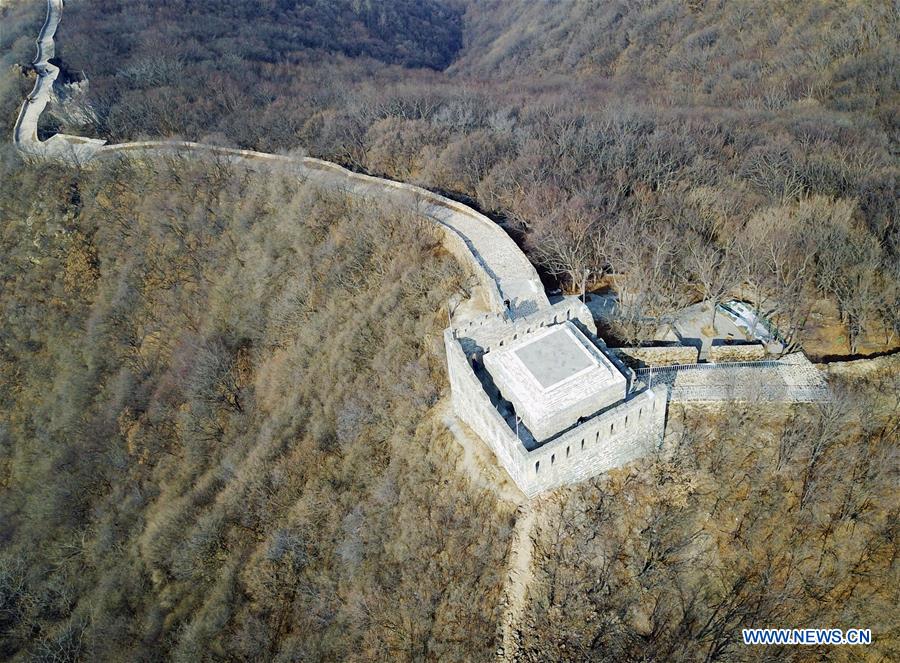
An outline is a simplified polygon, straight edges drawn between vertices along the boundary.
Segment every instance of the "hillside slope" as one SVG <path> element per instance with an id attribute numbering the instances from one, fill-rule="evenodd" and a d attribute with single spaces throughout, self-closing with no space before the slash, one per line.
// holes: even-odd
<path id="1" fill-rule="evenodd" d="M 462 43 L 460 14 L 439 0 L 392 0 L 388 2 L 345 0 L 297 0 L 228 2 L 221 0 L 168 0 L 147 5 L 135 11 L 131 4 L 122 0 L 92 0 L 87 3 L 69 3 L 67 21 L 76 30 L 85 29 L 81 21 L 94 15 L 117 22 L 118 30 L 112 41 L 124 39 L 135 46 L 160 39 L 159 26 L 165 27 L 167 40 L 181 41 L 190 49 L 200 49 L 216 57 L 235 57 L 269 63 L 313 56 L 321 59 L 335 53 L 413 67 L 444 68 L 452 62 Z"/>
<path id="2" fill-rule="evenodd" d="M 485 659 L 494 645 L 512 509 L 456 471 L 457 449 L 436 408 L 446 388 L 440 338 L 445 302 L 462 277 L 428 225 L 282 180 L 205 164 L 166 161 L 113 165 L 90 172 L 26 167 L 5 156 L 0 201 L 0 311 L 0 659 L 27 660 L 54 655 L 70 660 L 196 660 L 208 656 L 254 660 L 395 660 L 412 652 L 445 660 Z"/>
<path id="3" fill-rule="evenodd" d="M 589 2 L 570 0 L 548 3 L 472 0 L 466 15 L 466 47 L 452 70 L 457 73 L 502 78 L 576 74 L 586 86 L 602 78 L 621 79 L 626 86 L 663 91 L 675 102 L 778 109 L 793 101 L 809 98 L 819 99 L 835 110 L 872 112 L 896 132 L 898 97 L 898 47 L 896 37 L 900 23 L 896 6 L 887 0 L 842 2 L 801 2 L 753 0 L 736 3 L 673 0 Z"/>
<path id="4" fill-rule="evenodd" d="M 445 376 L 439 338 L 447 300 L 467 286 L 426 225 L 400 214 L 286 179 L 243 172 L 215 159 L 111 163 L 92 171 L 23 165 L 10 151 L 0 151 L 0 656 L 14 660 L 491 660 L 501 643 L 527 660 L 625 661 L 806 659 L 830 654 L 805 648 L 758 650 L 740 645 L 740 628 L 749 625 L 872 627 L 872 656 L 897 659 L 898 549 L 898 372 L 895 356 L 878 362 L 881 372 L 831 370 L 836 402 L 804 409 L 686 407 L 672 413 L 669 436 L 659 455 L 539 500 L 512 534 L 513 508 L 469 475 L 476 446 L 459 447 L 446 428 Z M 113 139 L 180 136 L 274 150 L 299 149 L 473 199 L 505 221 L 550 276 L 575 289 L 586 271 L 597 284 L 615 283 L 625 313 L 609 332 L 640 339 L 643 320 L 741 286 L 780 317 L 799 343 L 817 297 L 834 304 L 849 353 L 865 338 L 878 348 L 896 345 L 900 326 L 898 168 L 884 96 L 896 92 L 896 79 L 863 59 L 857 105 L 840 109 L 830 96 L 768 98 L 787 68 L 767 69 L 734 105 L 725 86 L 700 87 L 662 51 L 687 48 L 693 19 L 717 31 L 728 15 L 714 4 L 476 3 L 466 19 L 494 35 L 470 46 L 455 70 L 439 73 L 303 46 L 275 21 L 272 40 L 261 45 L 241 21 L 215 23 L 252 5 L 214 9 L 213 26 L 165 12 L 193 3 L 133 3 L 127 16 L 87 1 L 68 5 L 82 20 L 62 29 L 61 63 L 73 83 L 84 67 L 89 84 L 62 86 L 46 128 L 77 126 Z M 561 42 L 604 19 L 608 6 L 636 19 L 662 8 L 674 13 L 638 34 L 653 57 L 627 47 L 598 70 L 591 54 L 611 40 L 612 27 L 581 35 L 586 48 L 566 59 L 525 26 L 537 19 Z M 875 49 L 891 54 L 883 14 L 872 17 Z M 27 92 L 27 79 L 11 68 L 3 82 L 8 94 Z M 32 38 L 0 35 L 27 62 Z M 750 43 L 782 16 L 776 10 L 753 23 Z M 711 56 L 689 71 L 700 80 L 719 65 Z M 502 575 L 511 556 L 514 580 L 504 604 Z M 530 44 L 525 55 L 504 51 L 504 39 Z M 822 69 L 846 64 L 838 50 Z M 801 18 L 809 2 L 785 14 Z"/>
<path id="5" fill-rule="evenodd" d="M 357 169 L 431 187 L 471 201 L 505 222 L 554 286 L 577 290 L 586 271 L 590 288 L 615 284 L 621 305 L 604 334 L 625 343 L 643 340 L 678 308 L 705 299 L 738 296 L 769 312 L 794 347 L 807 343 L 819 354 L 888 352 L 900 342 L 900 227 L 897 207 L 900 167 L 897 157 L 897 14 L 888 3 L 714 3 L 470 2 L 462 25 L 467 44 L 460 59 L 445 72 L 386 64 L 368 57 L 326 57 L 293 33 L 317 34 L 319 23 L 261 22 L 278 33 L 259 50 L 258 35 L 227 13 L 208 23 L 201 12 L 176 21 L 169 4 L 108 11 L 105 0 L 70 5 L 59 36 L 61 65 L 74 81 L 85 70 L 89 84 L 60 86 L 61 100 L 45 116 L 43 129 L 121 141 L 178 137 L 273 152 L 298 149 Z M 818 342 L 824 330 L 837 330 L 835 342 Z"/>

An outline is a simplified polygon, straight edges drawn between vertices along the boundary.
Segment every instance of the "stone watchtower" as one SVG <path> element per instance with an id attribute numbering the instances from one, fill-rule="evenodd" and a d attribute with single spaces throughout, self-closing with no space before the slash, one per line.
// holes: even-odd
<path id="1" fill-rule="evenodd" d="M 500 315 L 490 315 L 444 332 L 454 409 L 457 416 L 489 445 L 519 488 L 530 498 L 542 491 L 577 482 L 622 465 L 659 448 L 664 432 L 668 386 L 663 385 L 641 390 L 635 388 L 633 372 L 607 352 L 605 344 L 598 338 L 591 314 L 582 303 L 573 299 L 511 321 Z"/>

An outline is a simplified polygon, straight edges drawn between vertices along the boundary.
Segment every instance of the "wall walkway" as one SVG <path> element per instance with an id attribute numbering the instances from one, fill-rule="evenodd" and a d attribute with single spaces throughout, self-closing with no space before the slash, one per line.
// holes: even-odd
<path id="1" fill-rule="evenodd" d="M 62 158 L 67 161 L 82 164 L 92 159 L 97 150 L 106 141 L 63 134 L 56 134 L 45 141 L 38 141 L 38 125 L 40 117 L 47 105 L 54 98 L 53 86 L 59 74 L 59 69 L 49 61 L 55 57 L 55 34 L 60 21 L 63 7 L 63 0 L 48 0 L 47 16 L 36 41 L 36 55 L 32 64 L 37 76 L 34 87 L 23 104 L 14 127 L 14 143 L 21 152 L 29 156 Z"/>
<path id="2" fill-rule="evenodd" d="M 635 369 L 636 380 L 644 384 L 656 385 L 664 383 L 670 387 L 670 400 L 676 402 L 717 402 L 732 401 L 755 402 L 818 402 L 830 399 L 831 395 L 822 373 L 801 353 L 797 352 L 775 360 L 749 361 L 714 364 L 694 364 Z"/>

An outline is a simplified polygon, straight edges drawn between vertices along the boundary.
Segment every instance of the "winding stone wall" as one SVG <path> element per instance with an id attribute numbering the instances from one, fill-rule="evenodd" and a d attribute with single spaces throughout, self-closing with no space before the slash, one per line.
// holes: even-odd
<path id="1" fill-rule="evenodd" d="M 431 220 L 443 230 L 447 249 L 470 267 L 483 288 L 489 305 L 495 313 L 509 313 L 514 319 L 550 307 L 536 270 L 512 239 L 495 223 L 470 207 L 416 186 L 352 172 L 336 164 L 319 159 L 269 154 L 248 150 L 226 148 L 185 141 L 150 141 L 104 146 L 105 141 L 57 134 L 45 141 L 39 141 L 37 129 L 40 116 L 52 98 L 52 88 L 60 70 L 49 62 L 55 52 L 54 37 L 63 9 L 63 0 L 48 0 L 47 18 L 37 41 L 37 54 L 33 65 L 38 77 L 33 91 L 24 102 L 14 129 L 14 142 L 22 153 L 29 156 L 83 164 L 95 159 L 123 155 L 143 156 L 156 153 L 201 154 L 251 166 L 282 166 L 304 179 L 361 196 L 395 204 Z"/>
<path id="2" fill-rule="evenodd" d="M 48 16 L 38 38 L 34 68 L 38 75 L 33 91 L 24 102 L 14 129 L 14 143 L 28 157 L 82 164 L 101 158 L 140 158 L 156 154 L 197 155 L 259 169 L 279 170 L 328 188 L 394 205 L 435 222 L 443 232 L 445 248 L 468 266 L 476 276 L 492 312 L 482 316 L 454 320 L 444 337 L 453 406 L 456 414 L 488 444 L 515 483 L 529 496 L 582 480 L 627 463 L 658 448 L 663 437 L 670 385 L 662 382 L 640 393 L 633 393 L 634 374 L 618 357 L 653 365 L 696 362 L 696 348 L 624 348 L 608 355 L 628 378 L 628 399 L 529 452 L 497 411 L 467 359 L 467 353 L 485 351 L 540 328 L 570 320 L 595 336 L 596 330 L 591 313 L 580 301 L 568 299 L 551 307 L 535 268 L 502 228 L 472 208 L 419 187 L 357 173 L 320 159 L 269 154 L 182 141 L 149 141 L 106 146 L 102 140 L 57 134 L 42 142 L 38 138 L 39 117 L 53 97 L 53 85 L 60 71 L 48 61 L 54 56 L 54 37 L 61 15 L 64 0 L 47 0 Z M 790 379 L 783 381 L 789 397 L 819 398 L 824 389 L 800 360 L 789 367 Z M 672 388 L 682 400 L 714 400 L 722 390 L 720 385 L 678 383 L 677 377 Z"/>
<path id="3" fill-rule="evenodd" d="M 98 151 L 98 156 L 135 153 L 140 156 L 156 153 L 208 154 L 253 167 L 264 164 L 277 164 L 305 179 L 324 187 L 340 190 L 355 196 L 390 203 L 431 220 L 441 228 L 453 232 L 447 249 L 464 260 L 484 287 L 489 306 L 496 313 L 508 312 L 514 319 L 550 307 L 536 270 L 527 258 L 502 228 L 488 218 L 465 205 L 416 186 L 352 172 L 336 164 L 308 157 L 290 157 L 189 142 L 147 142 L 106 146 Z M 504 301 L 510 301 L 508 310 Z"/>
<path id="4" fill-rule="evenodd" d="M 13 132 L 13 140 L 18 149 L 25 155 L 42 158 L 52 158 L 70 163 L 83 164 L 93 158 L 99 148 L 106 141 L 63 134 L 56 134 L 42 142 L 38 140 L 38 123 L 41 115 L 53 97 L 53 86 L 59 74 L 59 69 L 49 61 L 55 56 L 55 33 L 61 18 L 64 0 L 47 0 L 47 15 L 36 42 L 36 55 L 32 65 L 37 75 L 34 87 L 21 107 Z"/>

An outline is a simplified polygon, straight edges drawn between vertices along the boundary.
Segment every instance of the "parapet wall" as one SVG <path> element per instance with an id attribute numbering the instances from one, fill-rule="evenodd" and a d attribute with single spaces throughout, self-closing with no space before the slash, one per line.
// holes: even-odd
<path id="1" fill-rule="evenodd" d="M 578 322 L 592 334 L 596 334 L 596 328 L 591 313 L 584 304 L 577 300 L 571 299 L 556 303 L 552 306 L 522 317 L 509 320 L 505 314 L 488 314 L 454 326 L 452 330 L 456 338 L 460 339 L 465 350 L 469 353 L 479 347 L 485 352 L 542 328 L 570 320 Z"/>
<path id="2" fill-rule="evenodd" d="M 442 231 L 443 240 L 442 245 L 452 256 L 469 270 L 476 278 L 488 303 L 492 310 L 502 310 L 503 303 L 500 291 L 497 284 L 477 258 L 465 240 L 458 231 L 447 225 L 441 223 L 437 227 Z"/>
<path id="3" fill-rule="evenodd" d="M 588 479 L 599 474 L 624 465 L 660 448 L 664 436 L 668 389 L 664 384 L 641 393 L 597 416 L 528 454 L 528 464 L 521 472 L 529 488 L 526 494 L 531 495 Z"/>
<path id="4" fill-rule="evenodd" d="M 492 450 L 515 483 L 530 498 L 542 492 L 587 479 L 630 462 L 659 448 L 664 434 L 668 386 L 662 384 L 640 393 L 600 414 L 533 451 L 528 451 L 494 407 L 468 361 L 459 340 L 455 338 L 453 331 L 448 329 L 444 335 L 453 406 L 457 417 L 468 425 Z"/>
<path id="5" fill-rule="evenodd" d="M 519 488 L 528 495 L 528 484 L 523 471 L 524 463 L 515 449 L 522 446 L 494 406 L 471 367 L 459 343 L 448 328 L 444 334 L 445 346 L 452 401 L 455 415 L 470 427 L 492 450 L 501 464 Z"/>

